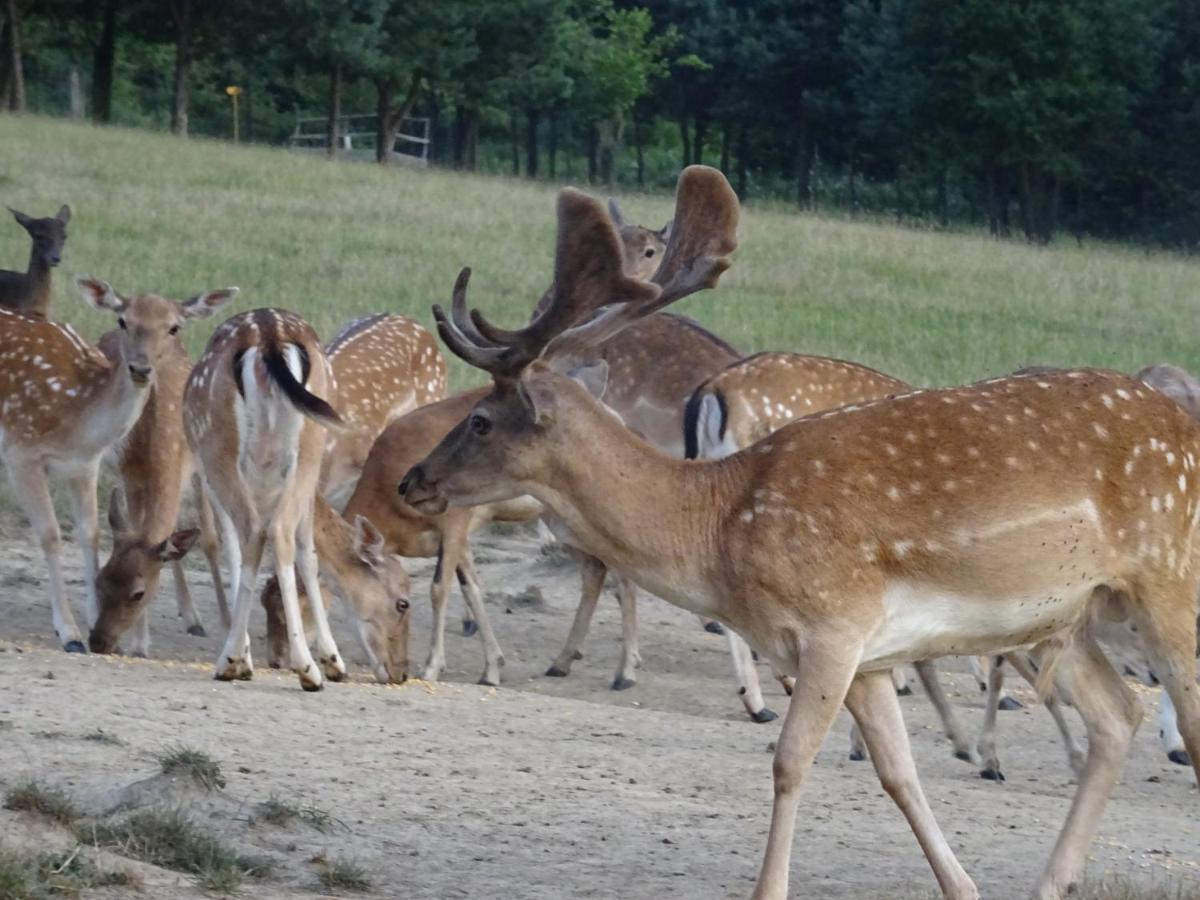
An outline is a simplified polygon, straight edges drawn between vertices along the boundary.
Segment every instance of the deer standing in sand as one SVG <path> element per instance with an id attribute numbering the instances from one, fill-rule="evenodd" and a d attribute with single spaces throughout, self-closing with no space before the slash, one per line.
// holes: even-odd
<path id="1" fill-rule="evenodd" d="M 407 614 L 408 579 L 399 560 L 383 551 L 381 538 L 370 523 L 360 518 L 352 525 L 325 513 L 325 502 L 316 496 L 327 429 L 342 428 L 342 420 L 324 397 L 333 397 L 332 370 L 313 329 L 301 317 L 280 309 L 259 309 L 230 318 L 215 331 L 185 388 L 185 432 L 222 527 L 234 602 L 232 625 L 215 667 L 218 680 L 248 679 L 254 674 L 247 628 L 256 578 L 267 540 L 272 544 L 287 628 L 291 664 L 306 691 L 321 690 L 325 679 L 342 680 L 347 672 L 330 631 L 320 587 L 314 529 L 328 525 L 333 531 L 323 537 L 325 560 L 339 582 L 348 604 L 357 611 L 359 597 L 379 616 L 358 622 L 359 632 L 378 678 L 392 679 L 392 647 Z M 303 629 L 296 587 L 296 571 L 305 587 L 315 627 L 320 669 L 313 659 Z"/>
<path id="2" fill-rule="evenodd" d="M 736 244 L 737 200 L 716 170 L 691 166 L 681 175 L 671 239 L 652 284 L 623 275 L 617 237 L 601 204 L 573 190 L 561 192 L 553 301 L 528 327 L 508 331 L 467 310 L 461 275 L 450 315 L 435 307 L 440 333 L 452 352 L 493 376 L 494 389 L 399 486 L 409 503 L 428 512 L 532 493 L 568 525 L 581 546 L 671 602 L 725 623 L 797 683 L 774 753 L 775 800 L 768 842 L 754 897 L 786 899 L 798 797 L 815 755 L 843 702 L 860 727 L 883 786 L 907 818 L 946 897 L 975 898 L 979 893 L 943 836 L 921 787 L 889 670 L 896 665 L 946 655 L 981 654 L 1038 646 L 1044 675 L 1066 691 L 1087 725 L 1089 751 L 1070 812 L 1036 890 L 1043 900 L 1062 898 L 1079 883 L 1087 853 L 1143 710 L 1082 623 L 1093 613 L 1136 620 L 1157 675 L 1173 699 L 1193 766 L 1200 769 L 1200 696 L 1195 677 L 1200 428 L 1179 405 L 1128 376 L 1097 370 L 1006 377 L 955 389 L 919 391 L 805 417 L 736 455 L 708 463 L 667 458 L 617 424 L 584 389 L 545 363 L 557 354 L 607 337 L 625 325 L 718 281 Z"/>
<path id="3" fill-rule="evenodd" d="M 65 594 L 61 566 L 61 535 L 47 484 L 51 474 L 64 478 L 76 525 L 76 537 L 82 548 L 88 626 L 94 625 L 99 614 L 95 583 L 97 568 L 97 483 L 100 463 L 105 452 L 127 434 L 141 414 L 154 381 L 155 369 L 171 351 L 176 331 L 188 320 L 208 315 L 212 310 L 201 302 L 177 303 L 152 294 L 123 297 L 102 281 L 80 278 L 77 283 L 84 300 L 96 309 L 116 317 L 122 331 L 112 360 L 81 338 L 69 325 L 46 321 L 41 317 L 0 310 L 0 446 L 14 495 L 31 524 L 46 559 L 55 632 L 66 651 L 85 652 L 84 644 Z"/>
<path id="4" fill-rule="evenodd" d="M 229 628 L 229 612 L 218 560 L 219 547 L 210 507 L 194 471 L 193 458 L 183 430 L 183 394 L 193 364 L 177 334 L 172 335 L 157 367 L 155 382 L 139 419 L 127 436 L 112 449 L 122 487 L 110 496 L 108 518 L 113 537 L 112 553 L 97 576 L 99 615 L 89 634 L 89 647 L 93 652 L 112 653 L 123 635 L 133 627 L 132 655 L 147 656 L 150 644 L 148 610 L 156 594 L 163 565 L 171 563 L 178 611 L 190 635 L 202 636 L 206 633 L 190 596 L 181 560 L 199 538 L 207 562 L 223 628 Z M 200 523 L 199 529 L 176 529 L 184 492 L 189 483 L 193 484 Z M 193 297 L 187 305 L 198 310 L 213 310 L 233 300 L 239 289 L 231 288 Z M 115 361 L 123 332 L 119 329 L 103 334 L 98 348 Z"/>
<path id="5" fill-rule="evenodd" d="M 71 217 L 70 207 L 63 205 L 54 217 L 34 218 L 10 208 L 15 219 L 28 233 L 32 242 L 30 257 L 26 273 L 0 269 L 0 307 L 46 316 L 51 299 L 51 270 L 59 264 L 66 239 L 66 227 Z"/>

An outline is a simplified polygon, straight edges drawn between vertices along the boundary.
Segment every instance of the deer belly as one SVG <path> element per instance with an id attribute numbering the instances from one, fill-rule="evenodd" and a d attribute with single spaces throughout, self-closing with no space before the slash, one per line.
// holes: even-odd
<path id="1" fill-rule="evenodd" d="M 1037 643 L 1075 623 L 1084 610 L 1098 584 L 1045 584 L 1036 589 L 1002 596 L 959 593 L 911 582 L 891 582 L 883 595 L 884 620 L 867 642 L 860 669 L 867 670 L 887 668 L 896 664 L 949 655 L 976 655 L 1000 652 Z"/>

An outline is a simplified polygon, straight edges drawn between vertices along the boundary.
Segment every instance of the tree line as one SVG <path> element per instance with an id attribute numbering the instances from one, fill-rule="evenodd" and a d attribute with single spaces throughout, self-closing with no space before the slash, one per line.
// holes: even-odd
<path id="1" fill-rule="evenodd" d="M 0 103 L 6 107 L 218 136 L 232 133 L 226 85 L 242 87 L 242 133 L 253 141 L 284 142 L 299 115 L 326 116 L 329 153 L 336 156 L 341 115 L 371 111 L 378 119 L 377 161 L 385 164 L 404 117 L 418 114 L 431 120 L 433 163 L 460 168 L 649 188 L 667 187 L 683 165 L 700 162 L 721 166 L 743 197 L 784 198 L 801 206 L 851 210 L 933 225 L 972 224 L 1041 243 L 1062 234 L 1128 240 L 1191 251 L 1200 243 L 1200 167 L 1192 150 L 1200 133 L 1200 0 L 275 0 L 1 0 Z"/>

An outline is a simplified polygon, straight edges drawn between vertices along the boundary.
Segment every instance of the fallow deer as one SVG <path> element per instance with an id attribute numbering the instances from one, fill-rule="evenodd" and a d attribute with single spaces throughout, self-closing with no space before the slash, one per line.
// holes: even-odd
<path id="1" fill-rule="evenodd" d="M 185 390 L 185 432 L 221 525 L 235 603 L 230 631 L 217 662 L 215 676 L 219 680 L 248 679 L 254 674 L 247 629 L 255 582 L 267 539 L 271 541 L 287 627 L 291 663 L 305 691 L 321 690 L 325 679 L 342 680 L 347 672 L 330 631 L 320 588 L 314 530 L 325 505 L 316 496 L 326 429 L 343 427 L 339 416 L 322 395 L 333 396 L 331 367 L 311 326 L 294 313 L 273 309 L 259 309 L 230 318 L 213 333 L 205 352 L 193 370 Z M 381 538 L 368 521 L 359 518 L 353 526 L 334 516 L 323 515 L 320 522 L 333 528 L 323 540 L 333 551 L 326 558 L 352 608 L 370 607 L 378 616 L 357 624 L 378 676 L 392 677 L 382 653 L 388 651 L 407 614 L 408 581 L 399 560 L 383 552 Z M 313 660 L 303 630 L 296 587 L 297 570 L 309 598 L 321 668 Z M 359 594 L 372 595 L 359 604 Z"/>
<path id="2" fill-rule="evenodd" d="M 97 481 L 102 455 L 127 434 L 140 415 L 154 381 L 156 368 L 170 354 L 175 335 L 186 320 L 208 315 L 212 310 L 199 298 L 180 304 L 152 294 L 124 298 L 103 281 L 79 278 L 76 283 L 87 304 L 116 316 L 122 332 L 113 360 L 85 341 L 68 325 L 46 321 L 43 317 L 0 310 L 0 444 L 13 493 L 29 520 L 46 558 L 54 629 L 67 652 L 85 652 L 83 641 L 65 594 L 61 566 L 61 535 L 47 485 L 50 474 L 64 477 L 76 524 L 76 535 L 82 550 L 88 626 L 93 626 L 99 614 L 95 583 L 97 572 Z"/>
<path id="3" fill-rule="evenodd" d="M 487 391 L 477 388 L 419 408 L 392 422 L 380 435 L 371 450 L 355 490 L 342 514 L 348 520 L 363 517 L 376 525 L 386 551 L 404 557 L 438 557 L 431 585 L 433 620 L 430 648 L 422 678 L 437 681 L 445 664 L 444 637 L 448 597 L 453 580 L 457 578 L 469 611 L 474 617 L 484 649 L 485 665 L 480 684 L 499 685 L 504 658 L 483 606 L 482 596 L 469 545 L 469 534 L 490 521 L 524 522 L 538 517 L 543 507 L 529 497 L 450 510 L 435 516 L 426 515 L 407 504 L 394 489 L 405 472 L 431 451 Z M 278 589 L 265 589 L 260 600 L 267 614 L 267 639 L 269 658 L 274 667 L 285 658 L 288 650 Z"/>
<path id="4" fill-rule="evenodd" d="M 797 683 L 774 754 L 775 797 L 770 833 L 754 897 L 785 899 L 799 794 L 811 763 L 843 702 L 858 721 L 883 787 L 905 814 L 946 896 L 973 899 L 979 891 L 953 854 L 922 791 L 889 670 L 899 664 L 946 655 L 983 654 L 1036 645 L 1043 651 L 1043 675 L 1065 689 L 1087 724 L 1089 752 L 1069 815 L 1036 890 L 1044 900 L 1062 897 L 1078 883 L 1098 822 L 1143 713 L 1139 702 L 1081 623 L 1094 609 L 1135 618 L 1156 673 L 1174 701 L 1193 766 L 1200 769 L 1200 693 L 1195 682 L 1200 427 L 1178 405 L 1129 376 L 1098 370 L 1006 377 L 955 389 L 918 391 L 805 417 L 741 452 L 714 462 L 678 461 L 660 453 L 614 422 L 584 389 L 546 364 L 557 354 L 607 337 L 629 322 L 716 283 L 736 246 L 737 199 L 719 171 L 692 166 L 681 175 L 671 238 L 652 284 L 624 276 L 617 237 L 601 204 L 571 189 L 561 192 L 553 303 L 525 329 L 502 330 L 465 305 L 466 276 L 460 276 L 450 315 L 434 307 L 442 339 L 459 357 L 494 376 L 494 389 L 399 486 L 408 502 L 428 513 L 531 493 L 553 511 L 591 553 L 676 605 L 724 622 Z"/>
<path id="5" fill-rule="evenodd" d="M 341 508 L 353 490 L 375 440 L 389 422 L 414 409 L 444 398 L 447 390 L 447 365 L 434 336 L 414 319 L 394 314 L 376 314 L 350 321 L 326 344 L 325 351 L 331 367 L 344 429 L 328 433 L 320 483 L 322 495 L 336 508 Z"/>
<path id="6" fill-rule="evenodd" d="M 54 217 L 34 218 L 10 208 L 15 219 L 28 233 L 32 241 L 29 263 L 25 273 L 0 269 L 0 307 L 42 315 L 47 314 L 51 298 L 51 269 L 59 265 L 66 238 L 66 228 L 71 216 L 70 208 L 64 204 Z"/>
<path id="7" fill-rule="evenodd" d="M 112 653 L 124 633 L 135 626 L 132 654 L 148 656 L 150 639 L 147 610 L 155 597 L 162 567 L 168 562 L 172 565 L 178 610 L 190 634 L 202 636 L 206 633 L 192 601 L 180 561 L 199 537 L 209 569 L 223 627 L 229 628 L 229 613 L 218 561 L 219 548 L 209 504 L 194 474 L 194 462 L 183 431 L 183 394 L 193 364 L 177 335 L 173 337 L 156 370 L 156 380 L 140 417 L 125 439 L 113 447 L 122 488 L 110 497 L 108 516 L 113 536 L 112 553 L 97 577 L 99 616 L 88 637 L 92 652 Z M 175 531 L 185 488 L 193 482 L 201 528 Z M 194 298 L 190 302 L 198 308 L 212 310 L 234 299 L 236 287 Z M 98 347 L 114 360 L 120 344 L 121 330 L 103 334 Z M 122 509 L 121 493 L 129 512 Z"/>

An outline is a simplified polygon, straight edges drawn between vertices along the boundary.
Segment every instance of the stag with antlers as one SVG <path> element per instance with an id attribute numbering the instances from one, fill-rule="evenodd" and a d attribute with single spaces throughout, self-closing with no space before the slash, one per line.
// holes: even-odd
<path id="1" fill-rule="evenodd" d="M 1040 645 L 1055 682 L 1068 692 L 1086 723 L 1090 748 L 1072 807 L 1037 889 L 1041 898 L 1060 898 L 1077 883 L 1102 812 L 1142 715 L 1141 704 L 1081 625 L 1094 608 L 1136 620 L 1156 672 L 1174 701 L 1193 765 L 1200 768 L 1200 697 L 1194 675 L 1196 597 L 1200 576 L 1195 544 L 1200 511 L 1200 429 L 1178 405 L 1124 374 L 1093 370 L 1009 377 L 951 390 L 920 391 L 799 420 L 744 451 L 715 462 L 678 461 L 657 452 L 616 423 L 584 389 L 546 364 L 548 358 L 580 348 L 717 281 L 736 245 L 737 199 L 718 171 L 692 166 L 681 175 L 672 236 L 652 284 L 624 276 L 615 232 L 600 203 L 572 190 L 561 193 L 553 303 L 525 329 L 505 331 L 465 306 L 462 276 L 450 315 L 435 308 L 440 332 L 453 353 L 493 375 L 494 389 L 399 486 L 409 503 L 429 512 L 529 493 L 547 505 L 587 550 L 667 600 L 730 626 L 797 683 L 776 748 L 774 811 L 755 898 L 785 899 L 799 794 L 812 760 L 843 702 L 860 727 L 883 786 L 906 816 L 946 896 L 973 899 L 979 892 L 948 846 L 921 787 L 888 668 L 915 660 Z"/>

